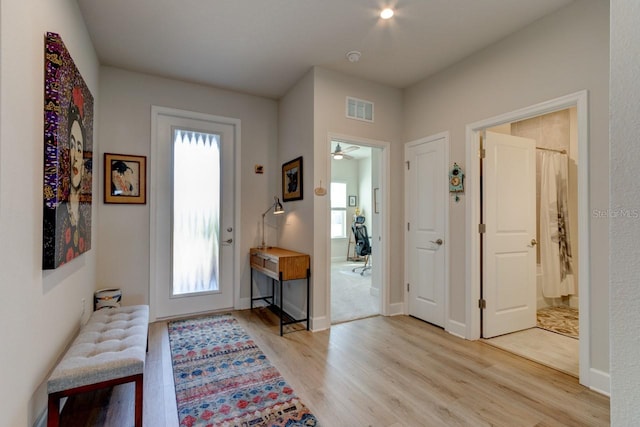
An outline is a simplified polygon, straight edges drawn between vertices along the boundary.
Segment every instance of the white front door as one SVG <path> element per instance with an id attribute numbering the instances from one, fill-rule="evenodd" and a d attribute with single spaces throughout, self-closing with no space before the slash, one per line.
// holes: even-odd
<path id="1" fill-rule="evenodd" d="M 151 214 L 152 218 L 152 302 L 157 318 L 172 317 L 233 307 L 235 254 L 234 247 L 234 149 L 236 130 L 234 125 L 196 114 L 191 118 L 184 112 L 174 113 L 170 110 L 154 111 L 154 134 L 152 150 L 153 161 Z"/>
<path id="2" fill-rule="evenodd" d="M 439 326 L 444 327 L 445 322 L 446 256 L 446 232 L 448 199 L 447 182 L 447 160 L 448 140 L 446 136 L 440 136 L 435 139 L 408 144 L 405 151 L 406 169 L 406 188 L 405 193 L 407 225 L 407 263 L 406 268 L 409 314 L 418 318 Z"/>
<path id="3" fill-rule="evenodd" d="M 536 171 L 535 140 L 497 133 L 487 132 L 484 144 L 485 154 L 482 171 L 483 195 L 483 222 L 486 227 L 486 233 L 482 235 L 483 261 L 482 296 L 486 304 L 482 320 L 482 337 L 488 338 L 536 326 L 536 214 Z"/>

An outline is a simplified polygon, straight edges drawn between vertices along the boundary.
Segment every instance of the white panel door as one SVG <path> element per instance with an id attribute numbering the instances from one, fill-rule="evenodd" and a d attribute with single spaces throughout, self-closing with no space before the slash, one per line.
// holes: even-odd
<path id="1" fill-rule="evenodd" d="M 409 163 L 406 174 L 407 238 L 408 262 L 407 266 L 409 314 L 413 316 L 444 328 L 445 318 L 445 280 L 446 252 L 445 248 L 446 208 L 448 201 L 446 159 L 446 138 L 442 137 L 435 140 L 407 147 L 405 160 Z"/>
<path id="2" fill-rule="evenodd" d="M 483 236 L 483 274 L 482 295 L 486 303 L 482 321 L 483 338 L 488 338 L 536 326 L 536 251 L 535 247 L 536 227 L 536 173 L 535 140 L 495 133 L 487 132 L 484 143 L 485 153 L 483 164 L 483 222 L 486 226 L 486 232 Z"/>
<path id="3" fill-rule="evenodd" d="M 234 235 L 234 159 L 235 129 L 233 125 L 200 118 L 187 118 L 180 114 L 158 113 L 154 122 L 156 127 L 152 150 L 155 171 L 152 175 L 153 190 L 151 208 L 153 241 L 152 254 L 152 296 L 156 317 L 163 318 L 216 310 L 232 308 L 235 258 L 233 245 Z M 212 136 L 218 143 L 219 151 L 211 166 L 216 176 L 206 182 L 196 182 L 190 191 L 203 194 L 209 191 L 216 181 L 219 194 L 219 212 L 213 217 L 192 216 L 191 222 L 198 223 L 198 230 L 214 228 L 215 239 L 206 242 L 197 234 L 187 235 L 187 244 L 178 245 L 178 240 L 184 241 L 185 235 L 178 235 L 176 201 L 180 200 L 180 194 L 174 194 L 174 186 L 178 185 L 174 172 L 176 157 L 176 134 L 204 134 Z M 211 265 L 199 264 L 194 266 L 192 271 L 184 260 L 204 252 L 211 253 Z M 202 271 L 206 266 L 212 270 L 210 288 L 202 289 L 203 275 Z M 181 276 L 176 275 L 176 270 L 183 270 Z"/>

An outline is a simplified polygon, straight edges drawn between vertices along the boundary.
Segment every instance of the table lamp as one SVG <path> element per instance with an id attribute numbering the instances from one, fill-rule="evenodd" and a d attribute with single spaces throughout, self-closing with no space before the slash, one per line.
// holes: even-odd
<path id="1" fill-rule="evenodd" d="M 262 240 L 261 244 L 260 249 L 266 249 L 265 236 L 265 218 L 266 214 L 273 209 L 274 211 L 274 215 L 280 214 L 284 213 L 284 209 L 278 197 L 274 196 L 274 203 L 270 205 L 268 209 L 262 214 Z"/>

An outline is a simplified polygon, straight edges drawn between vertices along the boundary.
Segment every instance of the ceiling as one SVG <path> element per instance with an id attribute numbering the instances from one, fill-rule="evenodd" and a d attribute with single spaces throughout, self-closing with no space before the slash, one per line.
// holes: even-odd
<path id="1" fill-rule="evenodd" d="M 179 0 L 78 0 L 101 64 L 278 99 L 313 66 L 319 66 L 397 88 L 405 88 L 489 45 L 568 4 L 573 0 Z M 380 7 L 388 5 L 395 6 L 395 16 L 387 21 L 378 18 Z M 346 52 L 356 49 L 362 53 L 360 61 L 352 64 L 346 57 Z"/>

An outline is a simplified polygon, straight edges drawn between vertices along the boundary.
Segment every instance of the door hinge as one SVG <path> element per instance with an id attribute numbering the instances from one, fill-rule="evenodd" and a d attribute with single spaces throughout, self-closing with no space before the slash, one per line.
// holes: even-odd
<path id="1" fill-rule="evenodd" d="M 486 224 L 479 224 L 478 228 L 478 232 L 482 234 L 482 233 L 486 233 Z"/>
<path id="2" fill-rule="evenodd" d="M 411 223 L 407 222 L 407 231 L 410 231 L 410 224 Z"/>
<path id="3" fill-rule="evenodd" d="M 486 150 L 483 148 L 482 147 L 479 151 L 479 158 L 483 159 L 484 157 L 485 159 L 486 154 Z"/>
<path id="4" fill-rule="evenodd" d="M 482 309 L 486 309 L 486 300 L 482 299 L 479 299 L 479 308 Z"/>
<path id="5" fill-rule="evenodd" d="M 407 283 L 407 292 L 410 292 L 410 283 Z"/>
<path id="6" fill-rule="evenodd" d="M 410 161 L 407 161 L 405 162 L 407 166 L 407 170 L 410 170 Z"/>

